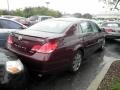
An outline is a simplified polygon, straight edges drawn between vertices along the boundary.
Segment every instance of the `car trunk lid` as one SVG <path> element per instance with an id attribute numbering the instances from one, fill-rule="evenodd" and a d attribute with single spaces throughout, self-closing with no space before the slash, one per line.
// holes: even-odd
<path id="1" fill-rule="evenodd" d="M 111 32 L 116 33 L 120 33 L 120 28 L 107 27 L 101 27 L 104 28 L 106 32 L 110 33 Z"/>
<path id="2" fill-rule="evenodd" d="M 56 37 L 57 37 L 61 36 L 56 34 L 43 32 L 25 30 L 25 32 L 23 29 L 23 31 L 16 33 L 13 34 L 13 42 L 12 47 L 18 51 L 22 53 L 29 54 L 27 55 L 32 55 L 36 52 L 32 51 L 32 47 L 35 45 L 41 45 L 42 46 L 43 45 L 49 40 Z"/>
<path id="3" fill-rule="evenodd" d="M 31 55 L 35 53 L 31 51 L 32 47 L 35 45 L 43 45 L 45 43 L 45 39 L 43 38 L 38 38 L 24 35 L 18 34 L 14 34 L 13 39 L 13 45 L 12 45 L 14 49 L 15 49 L 20 52 Z"/>

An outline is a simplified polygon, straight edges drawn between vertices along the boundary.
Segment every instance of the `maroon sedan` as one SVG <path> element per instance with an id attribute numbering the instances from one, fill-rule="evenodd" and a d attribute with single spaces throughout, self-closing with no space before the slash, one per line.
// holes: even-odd
<path id="1" fill-rule="evenodd" d="M 103 49 L 105 44 L 104 34 L 103 33 L 99 27 L 94 23 L 88 20 L 81 19 L 75 18 L 56 18 L 58 19 L 45 20 L 47 21 L 40 22 L 32 26 L 26 30 L 20 31 L 10 34 L 8 40 L 7 44 L 7 48 L 11 51 L 17 54 L 21 57 L 22 57 L 22 61 L 28 66 L 30 70 L 43 74 L 48 74 L 58 71 L 65 70 L 69 70 L 73 72 L 75 72 L 79 70 L 81 64 L 84 59 L 85 58 L 89 56 L 94 52 L 99 49 Z"/>

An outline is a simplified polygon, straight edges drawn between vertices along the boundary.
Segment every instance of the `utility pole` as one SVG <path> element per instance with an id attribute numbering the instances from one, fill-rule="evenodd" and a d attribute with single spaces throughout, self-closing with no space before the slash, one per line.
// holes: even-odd
<path id="1" fill-rule="evenodd" d="M 9 6 L 9 0 L 7 0 L 7 5 L 8 13 L 10 11 Z"/>
<path id="2" fill-rule="evenodd" d="M 49 8 L 48 5 L 51 3 L 49 2 L 45 2 L 47 6 L 47 8 Z"/>

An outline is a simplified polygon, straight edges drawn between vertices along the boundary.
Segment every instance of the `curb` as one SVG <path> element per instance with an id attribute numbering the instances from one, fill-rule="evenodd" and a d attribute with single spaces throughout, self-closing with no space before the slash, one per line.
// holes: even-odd
<path id="1" fill-rule="evenodd" d="M 112 61 L 111 59 L 110 62 L 105 65 L 100 72 L 99 74 L 98 72 L 98 74 L 92 82 L 88 87 L 87 90 L 97 90 L 97 89 L 99 86 L 101 82 L 104 78 L 104 77 L 109 69 L 111 65 L 114 61 L 117 61 L 117 59 L 116 59 L 112 57 L 111 56 Z M 106 57 L 106 59 L 107 59 L 107 58 Z"/>

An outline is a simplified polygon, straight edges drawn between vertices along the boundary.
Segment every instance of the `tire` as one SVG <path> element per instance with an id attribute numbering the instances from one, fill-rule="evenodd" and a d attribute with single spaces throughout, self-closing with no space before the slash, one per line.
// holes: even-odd
<path id="1" fill-rule="evenodd" d="M 78 50 L 74 57 L 70 67 L 70 71 L 73 73 L 76 73 L 79 69 L 81 65 L 82 61 L 82 53 L 79 51 Z"/>

